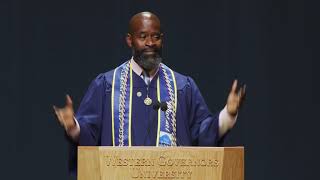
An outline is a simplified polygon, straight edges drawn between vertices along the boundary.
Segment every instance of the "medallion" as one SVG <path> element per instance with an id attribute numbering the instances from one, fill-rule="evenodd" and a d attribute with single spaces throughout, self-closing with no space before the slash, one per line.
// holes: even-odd
<path id="1" fill-rule="evenodd" d="M 151 98 L 148 97 L 144 99 L 144 104 L 149 106 L 150 104 L 151 106 L 152 102 Z"/>

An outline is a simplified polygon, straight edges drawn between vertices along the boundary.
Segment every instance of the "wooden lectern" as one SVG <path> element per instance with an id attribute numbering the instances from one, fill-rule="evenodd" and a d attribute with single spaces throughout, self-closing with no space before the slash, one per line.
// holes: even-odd
<path id="1" fill-rule="evenodd" d="M 80 146 L 78 149 L 78 180 L 109 180 L 150 179 L 170 179 L 213 180 L 244 180 L 244 147 L 101 147 Z"/>

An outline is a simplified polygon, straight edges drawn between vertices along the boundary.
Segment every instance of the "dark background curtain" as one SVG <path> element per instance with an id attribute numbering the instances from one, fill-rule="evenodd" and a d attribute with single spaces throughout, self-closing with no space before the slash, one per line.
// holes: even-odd
<path id="1" fill-rule="evenodd" d="M 292 179 L 317 179 L 319 163 L 319 152 L 318 128 L 320 119 L 318 114 L 320 105 L 319 89 L 319 16 L 317 4 L 306 1 L 290 0 L 180 0 L 112 0 L 89 1 L 79 0 L 30 0 L 26 1 L 18 0 L 2 1 L 0 3 L 0 18 L 1 22 L 0 33 L 1 124 L 0 128 L 1 148 L 1 179 L 69 179 L 67 168 L 68 149 L 63 130 L 53 115 L 52 104 L 63 106 L 66 93 L 71 95 L 77 108 L 91 80 L 98 74 L 112 69 L 131 57 L 131 51 L 126 46 L 124 39 L 130 17 L 139 11 L 151 11 L 157 14 L 161 20 L 165 35 L 164 44 L 164 62 L 173 69 L 194 78 L 212 112 L 219 112 L 224 106 L 233 79 L 237 78 L 247 84 L 247 98 L 239 115 L 237 124 L 224 141 L 226 146 L 245 146 L 245 180 Z"/>

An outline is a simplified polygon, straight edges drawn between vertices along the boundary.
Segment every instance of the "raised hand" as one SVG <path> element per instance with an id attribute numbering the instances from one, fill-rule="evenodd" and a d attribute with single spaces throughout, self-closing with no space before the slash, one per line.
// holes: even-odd
<path id="1" fill-rule="evenodd" d="M 243 86 L 239 88 L 239 90 L 237 90 L 238 88 L 238 81 L 236 80 L 234 80 L 231 90 L 228 96 L 227 103 L 227 112 L 232 116 L 236 116 L 244 100 L 246 92 L 246 85 Z"/>
<path id="2" fill-rule="evenodd" d="M 67 133 L 69 132 L 76 127 L 76 124 L 74 120 L 74 115 L 73 104 L 71 99 L 69 95 L 66 95 L 66 103 L 65 107 L 61 108 L 59 108 L 53 105 L 53 108 L 57 117 L 58 120 L 61 125 L 62 126 L 63 126 Z"/>

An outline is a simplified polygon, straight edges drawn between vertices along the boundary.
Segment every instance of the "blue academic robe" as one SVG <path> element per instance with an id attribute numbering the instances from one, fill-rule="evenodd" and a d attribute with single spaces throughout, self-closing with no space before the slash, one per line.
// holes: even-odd
<path id="1" fill-rule="evenodd" d="M 219 144 L 218 123 L 218 118 L 219 114 L 213 116 L 209 110 L 197 86 L 192 78 L 175 72 L 177 87 L 177 105 L 176 124 L 177 146 L 216 146 Z M 113 74 L 114 70 L 100 74 L 93 80 L 86 93 L 82 101 L 76 114 L 76 118 L 80 126 L 80 135 L 78 144 L 71 144 L 70 153 L 70 170 L 76 173 L 76 149 L 77 145 L 82 146 L 112 146 L 112 131 L 111 108 L 111 94 Z M 143 103 L 147 95 L 147 86 L 142 78 L 133 72 L 132 119 L 132 145 L 137 146 L 155 146 L 157 135 L 157 112 L 152 106 L 148 106 Z M 153 100 L 157 100 L 156 91 L 156 83 L 158 74 L 152 80 L 149 86 L 148 96 Z M 141 92 L 142 95 L 139 97 L 136 92 Z"/>

